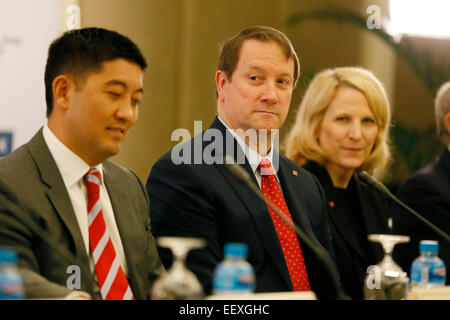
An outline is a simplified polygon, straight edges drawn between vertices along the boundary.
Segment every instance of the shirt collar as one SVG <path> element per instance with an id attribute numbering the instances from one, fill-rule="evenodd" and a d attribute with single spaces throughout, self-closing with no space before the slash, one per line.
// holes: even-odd
<path id="1" fill-rule="evenodd" d="M 43 128 L 43 133 L 44 139 L 55 161 L 60 172 L 67 187 L 70 187 L 79 181 L 91 168 L 88 164 L 72 151 L 58 139 L 46 124 Z M 103 185 L 103 177 L 102 164 L 95 166 L 101 174 L 101 182 Z"/>
<path id="2" fill-rule="evenodd" d="M 272 138 L 271 147 L 269 152 L 266 156 L 261 156 L 255 149 L 251 147 L 237 134 L 235 130 L 231 128 L 218 116 L 218 118 L 221 122 L 226 128 L 233 136 L 236 140 L 241 148 L 244 152 L 249 163 L 252 169 L 253 173 L 256 173 L 260 162 L 263 159 L 268 159 L 273 165 L 274 147 L 273 140 L 273 136 Z"/>

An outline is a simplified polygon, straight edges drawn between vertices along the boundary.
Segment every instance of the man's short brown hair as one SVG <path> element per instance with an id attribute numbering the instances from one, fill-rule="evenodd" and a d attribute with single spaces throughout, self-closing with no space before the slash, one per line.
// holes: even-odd
<path id="1" fill-rule="evenodd" d="M 239 58 L 241 47 L 245 40 L 249 40 L 251 39 L 266 42 L 273 41 L 280 45 L 285 54 L 287 59 L 293 58 L 294 62 L 294 88 L 297 84 L 300 72 L 300 66 L 298 57 L 289 39 L 281 32 L 275 28 L 264 26 L 254 26 L 243 30 L 223 43 L 220 48 L 220 52 L 219 61 L 217 69 L 225 72 L 228 80 L 231 81 L 232 74 L 236 68 Z"/>

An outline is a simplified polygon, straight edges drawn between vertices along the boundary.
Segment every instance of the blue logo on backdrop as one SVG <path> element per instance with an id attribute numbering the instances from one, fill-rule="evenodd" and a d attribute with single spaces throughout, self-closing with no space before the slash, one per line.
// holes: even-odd
<path id="1" fill-rule="evenodd" d="M 2 157 L 10 153 L 12 149 L 12 133 L 10 132 L 0 132 L 0 157 Z"/>

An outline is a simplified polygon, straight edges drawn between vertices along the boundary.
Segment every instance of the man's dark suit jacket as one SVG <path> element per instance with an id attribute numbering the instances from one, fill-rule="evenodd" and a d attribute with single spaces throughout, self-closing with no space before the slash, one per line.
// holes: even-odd
<path id="1" fill-rule="evenodd" d="M 340 206 L 340 201 L 334 187 L 330 177 L 326 169 L 315 162 L 309 161 L 302 167 L 315 175 L 321 183 L 324 189 L 327 201 L 327 212 L 332 235 L 333 246 L 337 267 L 340 274 L 342 285 L 346 293 L 354 299 L 363 299 L 363 287 L 365 278 L 367 275 L 367 268 L 380 262 L 383 257 L 383 250 L 379 243 L 369 242 L 362 242 L 354 236 L 353 224 L 349 225 L 343 217 L 347 213 L 342 211 L 345 207 Z M 365 239 L 370 234 L 380 234 L 393 233 L 388 227 L 389 216 L 387 203 L 382 195 L 365 184 L 356 177 L 351 178 L 356 185 L 356 201 L 360 209 L 361 219 L 362 223 L 359 227 L 365 234 Z"/>
<path id="2" fill-rule="evenodd" d="M 431 163 L 414 174 L 405 181 L 398 190 L 397 197 L 428 220 L 448 234 L 450 233 L 450 153 L 447 146 L 441 156 Z M 448 271 L 450 267 L 450 243 L 446 242 L 440 235 L 436 233 L 416 217 L 399 206 L 395 206 L 395 211 L 394 228 L 397 233 L 407 235 L 411 237 L 411 241 L 407 244 L 398 245 L 394 252 L 396 258 L 404 270 L 409 274 L 411 265 L 414 259 L 420 255 L 419 248 L 419 242 L 422 240 L 435 240 L 439 241 L 439 255 L 444 261 Z M 445 284 L 450 285 L 450 277 L 448 276 Z"/>
<path id="3" fill-rule="evenodd" d="M 81 289 L 97 298 L 93 290 L 93 280 L 90 269 L 88 257 L 75 214 L 62 177 L 43 137 L 42 128 L 29 142 L 0 160 L 0 245 L 13 247 L 19 254 L 19 266 L 24 279 L 27 298 L 48 297 L 63 297 L 70 292 L 66 283 L 77 284 L 71 276 L 75 274 L 72 268 L 68 270 L 69 265 L 79 266 L 81 273 Z M 144 188 L 134 173 L 107 160 L 103 165 L 104 181 L 110 197 L 118 229 L 121 237 L 128 268 L 128 276 L 131 288 L 136 299 L 144 299 L 148 297 L 150 288 L 156 277 L 160 275 L 164 270 L 157 253 L 155 242 L 150 231 L 150 223 L 148 211 L 148 198 Z M 42 236 L 57 244 L 58 249 L 49 245 Z"/>
<path id="4" fill-rule="evenodd" d="M 225 243 L 232 242 L 245 243 L 248 247 L 248 260 L 254 268 L 256 275 L 256 292 L 276 292 L 293 290 L 288 271 L 279 240 L 266 204 L 246 186 L 237 181 L 223 164 L 173 164 L 170 151 L 156 162 L 151 171 L 147 184 L 150 200 L 150 207 L 153 234 L 157 237 L 164 236 L 196 237 L 205 239 L 207 243 L 206 249 L 192 251 L 188 257 L 187 265 L 196 274 L 203 286 L 206 294 L 211 294 L 214 269 L 223 258 L 223 247 Z M 293 219 L 318 246 L 323 246 L 333 257 L 330 235 L 326 217 L 324 195 L 321 187 L 316 178 L 280 154 L 278 176 L 286 202 Z M 309 279 L 313 290 L 319 298 L 331 299 L 336 297 L 336 290 L 322 261 L 317 258 L 306 244 L 300 240 Z M 191 152 L 189 160 L 193 161 L 196 145 L 198 153 L 211 152 L 212 141 L 203 141 L 201 133 L 181 146 L 187 152 Z M 232 141 L 233 152 L 235 160 L 243 152 L 235 140 L 217 117 L 209 130 L 214 129 L 220 133 L 225 146 L 225 141 Z M 172 257 L 168 251 L 161 249 L 160 256 L 166 267 L 171 265 Z M 257 183 L 248 161 L 244 156 L 246 162 L 243 166 L 253 179 Z M 228 149 L 224 147 L 216 152 L 224 154 Z M 221 159 L 223 155 L 218 155 L 217 159 Z"/>

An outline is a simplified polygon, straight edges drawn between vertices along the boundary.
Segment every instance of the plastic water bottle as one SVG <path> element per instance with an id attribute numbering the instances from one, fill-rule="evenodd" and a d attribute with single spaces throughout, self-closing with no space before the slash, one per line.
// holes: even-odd
<path id="1" fill-rule="evenodd" d="M 413 287 L 430 288 L 438 286 L 444 286 L 446 279 L 446 268 L 443 260 L 438 257 L 438 241 L 422 240 L 420 243 L 420 256 L 413 261 L 411 268 L 411 283 Z"/>
<path id="2" fill-rule="evenodd" d="M 255 279 L 253 267 L 246 261 L 247 255 L 247 247 L 245 244 L 237 243 L 227 243 L 224 247 L 224 254 L 225 258 L 215 269 L 213 285 L 213 293 L 216 294 L 245 293 L 250 293 L 254 291 Z"/>
<path id="3" fill-rule="evenodd" d="M 16 253 L 13 249 L 4 247 L 0 247 L 0 300 L 24 299 L 24 294 L 23 281 L 17 267 L 17 257 Z"/>

